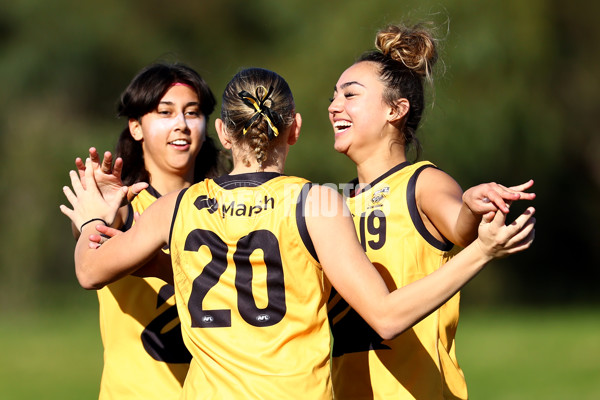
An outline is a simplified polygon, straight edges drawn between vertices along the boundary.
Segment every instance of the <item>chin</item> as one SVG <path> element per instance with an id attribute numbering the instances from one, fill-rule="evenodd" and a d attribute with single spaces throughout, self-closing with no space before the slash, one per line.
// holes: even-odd
<path id="1" fill-rule="evenodd" d="M 347 153 L 349 146 L 345 145 L 341 143 L 335 142 L 333 147 L 336 152 L 343 154 L 347 154 Z"/>

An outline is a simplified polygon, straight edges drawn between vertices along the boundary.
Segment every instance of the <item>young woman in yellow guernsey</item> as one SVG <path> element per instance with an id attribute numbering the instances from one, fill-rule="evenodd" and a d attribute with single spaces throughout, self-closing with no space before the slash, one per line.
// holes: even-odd
<path id="1" fill-rule="evenodd" d="M 215 124 L 221 143 L 232 153 L 233 169 L 230 174 L 198 183 L 186 189 L 165 195 L 149 206 L 131 229 L 108 240 L 99 247 L 87 238 L 109 231 L 102 220 L 111 219 L 128 188 L 122 188 L 107 201 L 95 185 L 93 166 L 89 160 L 83 178 L 71 172 L 72 188 L 63 189 L 72 208 L 60 207 L 76 226 L 84 226 L 75 250 L 75 269 L 80 283 L 84 288 L 96 289 L 138 270 L 140 264 L 168 244 L 172 265 L 153 272 L 173 279 L 184 340 L 193 357 L 182 395 L 182 399 L 333 399 L 330 375 L 330 331 L 327 316 L 329 282 L 362 317 L 384 338 L 394 338 L 450 298 L 491 260 L 524 250 L 531 245 L 534 234 L 534 208 L 529 208 L 510 225 L 506 225 L 503 212 L 489 212 L 482 218 L 477 239 L 436 272 L 416 282 L 391 292 L 364 252 L 357 238 L 352 219 L 341 195 L 331 188 L 313 184 L 303 178 L 283 175 L 287 153 L 299 138 L 302 120 L 296 109 L 290 88 L 282 77 L 268 69 L 250 68 L 241 71 L 228 83 L 223 95 L 221 117 Z"/>
<path id="2" fill-rule="evenodd" d="M 357 233 L 369 259 L 378 269 L 390 290 L 403 287 L 436 271 L 456 253 L 454 244 L 467 247 L 476 237 L 482 217 L 489 212 L 507 213 L 510 202 L 521 199 L 532 200 L 536 195 L 524 192 L 532 186 L 533 181 L 510 188 L 493 183 L 478 185 L 463 193 L 459 185 L 447 174 L 428 161 L 412 163 L 407 160 L 406 151 L 411 146 L 418 146 L 417 132 L 425 106 L 424 86 L 431 80 L 433 66 L 437 59 L 436 41 L 423 26 L 390 26 L 377 33 L 376 43 L 377 49 L 366 53 L 340 75 L 329 109 L 329 115 L 335 134 L 335 149 L 349 157 L 356 164 L 358 177 L 349 186 L 347 204 L 353 216 Z M 404 333 L 390 340 L 382 337 L 345 301 L 334 292 L 329 301 L 329 315 L 334 338 L 333 357 L 333 380 L 336 399 L 417 399 L 421 400 L 467 399 L 466 383 L 456 358 L 455 336 L 459 313 L 459 295 L 455 296 Z"/>
<path id="3" fill-rule="evenodd" d="M 190 186 L 195 182 L 222 172 L 219 151 L 207 133 L 207 122 L 215 106 L 215 98 L 208 85 L 196 71 L 183 64 L 156 63 L 145 67 L 132 80 L 122 94 L 118 107 L 118 115 L 128 120 L 118 140 L 115 163 L 113 167 L 111 153 L 107 152 L 101 162 L 95 148 L 90 148 L 90 160 L 103 193 L 109 194 L 124 183 L 133 187 L 137 195 L 127 206 L 120 207 L 110 224 L 126 232 L 135 223 L 133 214 L 142 214 L 146 208 L 164 194 Z M 176 309 L 173 285 L 154 277 L 127 276 L 98 290 L 101 335 L 104 351 L 104 361 L 99 399 L 170 399 L 179 397 L 189 366 L 191 355 L 183 343 L 180 325 Z M 76 164 L 82 176 L 85 168 L 81 159 L 77 159 Z M 169 257 L 161 252 L 156 257 Z"/>

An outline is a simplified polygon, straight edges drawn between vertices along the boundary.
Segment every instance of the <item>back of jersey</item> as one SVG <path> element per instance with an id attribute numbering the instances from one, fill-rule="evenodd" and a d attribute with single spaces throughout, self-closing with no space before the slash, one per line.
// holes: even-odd
<path id="1" fill-rule="evenodd" d="M 311 250 L 312 246 L 304 223 L 302 198 L 309 186 L 306 180 L 273 173 L 251 173 L 223 177 L 198 183 L 181 194 L 174 217 L 170 242 L 178 309 L 185 342 L 194 357 L 184 388 L 186 398 L 243 398 L 288 399 L 294 398 L 331 399 L 329 360 L 330 339 L 323 272 Z"/>

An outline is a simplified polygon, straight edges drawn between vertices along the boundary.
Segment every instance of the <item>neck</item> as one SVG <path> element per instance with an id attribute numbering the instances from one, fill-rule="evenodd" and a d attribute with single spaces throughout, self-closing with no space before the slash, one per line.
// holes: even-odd
<path id="1" fill-rule="evenodd" d="M 234 166 L 230 173 L 230 175 L 259 172 L 272 172 L 283 173 L 283 166 L 276 165 L 276 166 L 271 165 L 264 168 L 262 168 L 256 163 L 250 163 L 246 165 L 245 163 L 236 163 L 234 160 Z"/>
<path id="2" fill-rule="evenodd" d="M 172 174 L 165 173 L 160 171 L 151 174 L 150 183 L 162 196 L 170 192 L 183 189 L 189 187 L 193 182 L 193 172 L 192 170 L 190 176 L 183 176 Z"/>
<path id="3" fill-rule="evenodd" d="M 358 180 L 361 185 L 370 183 L 389 170 L 399 164 L 406 161 L 406 157 L 404 151 L 404 146 L 394 145 L 391 148 L 373 153 L 359 160 L 352 160 L 356 163 Z"/>
<path id="4" fill-rule="evenodd" d="M 258 163 L 254 155 L 247 152 L 237 151 L 234 148 L 232 152 L 233 160 L 233 168 L 230 174 L 232 175 L 245 173 L 262 172 L 272 172 L 283 173 L 287 154 L 288 146 L 284 147 L 286 148 L 272 149 L 270 155 L 265 162 L 262 167 Z"/>

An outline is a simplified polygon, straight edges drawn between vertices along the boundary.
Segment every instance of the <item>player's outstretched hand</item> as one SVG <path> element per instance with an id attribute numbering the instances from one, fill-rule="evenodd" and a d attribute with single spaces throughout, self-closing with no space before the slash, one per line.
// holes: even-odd
<path id="1" fill-rule="evenodd" d="M 535 236 L 535 231 L 534 227 L 536 221 L 534 217 L 535 210 L 533 207 L 529 207 L 518 217 L 511 223 L 505 226 L 506 214 L 500 211 L 490 212 L 484 215 L 479 227 L 479 235 L 476 242 L 480 248 L 484 253 L 492 258 L 501 258 L 525 250 L 531 246 Z"/>
<path id="2" fill-rule="evenodd" d="M 492 182 L 478 185 L 470 188 L 463 193 L 463 203 L 476 215 L 483 215 L 489 212 L 499 210 L 506 214 L 509 212 L 509 206 L 513 201 L 522 200 L 531 200 L 535 199 L 535 193 L 531 193 L 525 192 L 533 186 L 533 179 L 522 184 L 510 187 L 506 187 L 503 185 Z"/>
<path id="3" fill-rule="evenodd" d="M 89 157 L 91 161 L 91 165 L 94 172 L 94 177 L 99 190 L 107 200 L 116 195 L 124 185 L 121 178 L 123 166 L 123 160 L 119 157 L 115 160 L 113 166 L 113 157 L 111 151 L 105 151 L 101 162 L 99 154 L 95 148 L 91 147 L 89 150 Z M 148 187 L 148 183 L 144 182 L 139 182 L 130 186 L 127 194 L 125 202 L 133 200 L 138 193 Z M 85 173 L 86 167 L 82 159 L 78 157 L 75 162 L 82 183 L 85 189 L 85 183 L 83 179 Z"/>
<path id="4" fill-rule="evenodd" d="M 74 225 L 81 230 L 82 224 L 94 219 L 100 219 L 111 225 L 118 210 L 127 192 L 128 188 L 123 185 L 115 195 L 108 199 L 103 197 L 94 179 L 94 173 L 91 158 L 87 158 L 85 166 L 85 170 L 82 179 L 75 170 L 69 172 L 73 189 L 67 186 L 63 187 L 63 191 L 73 209 L 71 209 L 64 205 L 60 205 L 61 212 L 71 219 Z"/>

